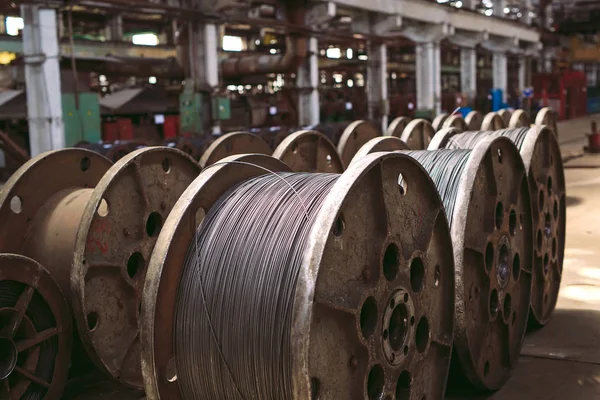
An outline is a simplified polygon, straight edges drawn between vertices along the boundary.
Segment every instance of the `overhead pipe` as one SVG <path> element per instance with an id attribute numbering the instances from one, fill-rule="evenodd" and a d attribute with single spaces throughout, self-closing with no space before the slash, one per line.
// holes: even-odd
<path id="1" fill-rule="evenodd" d="M 221 69 L 223 78 L 232 78 L 249 75 L 296 72 L 305 60 L 307 56 L 307 38 L 291 32 L 286 38 L 286 49 L 284 54 L 268 55 L 233 56 L 223 61 L 221 65 Z M 288 16 L 287 20 L 290 25 L 298 26 L 304 23 L 305 8 L 298 8 L 293 10 L 288 10 Z"/>

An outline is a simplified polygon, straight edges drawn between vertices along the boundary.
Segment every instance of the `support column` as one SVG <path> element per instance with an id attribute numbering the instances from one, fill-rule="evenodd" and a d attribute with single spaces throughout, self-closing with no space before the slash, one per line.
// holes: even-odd
<path id="1" fill-rule="evenodd" d="M 591 64 L 587 79 L 589 88 L 590 87 L 594 87 L 598 86 L 598 64 L 594 63 L 592 64 Z"/>
<path id="2" fill-rule="evenodd" d="M 318 42 L 317 38 L 313 37 L 309 39 L 309 53 L 307 59 L 299 69 L 297 75 L 297 85 L 300 89 L 299 108 L 299 124 L 302 126 L 317 126 L 320 122 L 319 91 L 318 92 L 319 81 L 318 58 Z"/>
<path id="3" fill-rule="evenodd" d="M 0 14 L 0 35 L 2 35 L 6 34 L 6 26 L 5 22 L 6 16 Z"/>
<path id="4" fill-rule="evenodd" d="M 57 34 L 57 18 L 55 9 L 45 9 L 38 6 L 21 5 L 21 13 L 24 20 L 23 43 L 28 114 L 28 119 L 31 156 L 33 157 L 43 152 L 55 149 L 65 148 L 64 127 L 62 115 L 61 86 L 59 64 L 59 44 Z"/>
<path id="5" fill-rule="evenodd" d="M 416 45 L 416 81 L 417 108 L 420 110 L 432 110 L 437 114 L 441 114 L 441 54 L 439 42 L 433 42 L 421 43 Z"/>
<path id="6" fill-rule="evenodd" d="M 502 90 L 503 98 L 503 102 L 506 102 L 507 96 L 507 57 L 505 53 L 501 52 L 497 52 L 493 54 L 493 84 L 494 88 Z"/>
<path id="7" fill-rule="evenodd" d="M 522 18 L 520 19 L 526 24 L 531 25 L 532 23 L 532 19 L 530 15 L 530 11 L 531 12 L 533 8 L 532 4 L 532 0 L 524 0 L 522 4 L 523 4 Z"/>
<path id="8" fill-rule="evenodd" d="M 529 59 L 525 56 L 519 56 L 519 90 L 521 91 L 529 85 L 528 73 L 529 65 Z"/>
<path id="9" fill-rule="evenodd" d="M 203 92 L 205 101 L 209 103 L 212 101 L 212 94 L 219 88 L 219 65 L 218 61 L 219 37 L 217 25 L 213 24 L 196 23 L 191 27 L 190 44 L 190 60 L 191 82 L 195 91 Z M 211 130 L 214 135 L 221 134 L 220 120 L 207 116 L 206 120 L 211 120 Z M 208 107 L 209 111 L 213 107 Z"/>
<path id="10" fill-rule="evenodd" d="M 123 30 L 122 15 L 114 15 L 116 16 L 110 17 L 105 28 L 105 37 L 107 41 L 123 41 Z"/>
<path id="11" fill-rule="evenodd" d="M 504 8 L 505 8 L 507 4 L 506 0 L 494 0 L 493 3 L 493 12 L 496 17 L 500 17 L 504 18 L 506 15 L 504 12 Z"/>
<path id="12" fill-rule="evenodd" d="M 475 9 L 478 2 L 477 0 L 464 0 L 462 2 L 463 4 L 463 8 L 474 10 Z"/>
<path id="13" fill-rule="evenodd" d="M 461 58 L 460 62 L 461 70 L 461 90 L 471 102 L 475 99 L 477 92 L 477 53 L 475 48 L 461 48 Z"/>
<path id="14" fill-rule="evenodd" d="M 374 120 L 381 119 L 381 126 L 382 132 L 386 132 L 388 125 L 388 117 L 389 113 L 388 98 L 387 61 L 387 46 L 384 44 L 376 44 L 371 42 L 368 47 L 368 55 L 369 57 L 367 75 L 367 86 L 368 105 L 369 119 Z"/>

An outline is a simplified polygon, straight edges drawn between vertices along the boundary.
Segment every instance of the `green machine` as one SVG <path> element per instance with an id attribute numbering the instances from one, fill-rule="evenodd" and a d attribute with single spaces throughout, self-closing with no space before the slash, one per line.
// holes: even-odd
<path id="1" fill-rule="evenodd" d="M 80 141 L 97 142 L 101 140 L 101 124 L 99 98 L 99 94 L 91 92 L 83 92 L 79 94 L 79 108 L 76 107 L 75 94 L 71 93 L 62 93 L 62 104 L 65 135 L 65 142 L 67 146 L 73 146 Z"/>
<path id="2" fill-rule="evenodd" d="M 214 97 L 210 105 L 210 109 L 205 109 L 205 105 L 204 94 L 193 90 L 194 85 L 188 83 L 192 81 L 188 81 L 183 91 L 180 95 L 179 102 L 180 110 L 180 129 L 182 133 L 203 133 L 207 124 L 205 122 L 205 113 L 212 113 L 212 120 L 227 120 L 231 118 L 231 108 L 230 99 L 223 97 Z"/>

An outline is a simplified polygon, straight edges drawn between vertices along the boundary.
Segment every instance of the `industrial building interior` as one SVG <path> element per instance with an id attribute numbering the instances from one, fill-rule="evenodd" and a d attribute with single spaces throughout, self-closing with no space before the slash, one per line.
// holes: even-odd
<path id="1" fill-rule="evenodd" d="M 600 194 L 600 133 L 595 129 L 600 110 L 600 2 L 591 0 L 16 0 L 0 2 L 0 399 L 136 400 L 255 399 L 337 400 L 600 399 L 600 205 L 593 200 Z"/>

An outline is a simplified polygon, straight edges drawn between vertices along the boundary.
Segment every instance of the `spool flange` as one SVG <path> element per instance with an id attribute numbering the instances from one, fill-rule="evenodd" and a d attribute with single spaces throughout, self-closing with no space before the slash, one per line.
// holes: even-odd
<path id="1" fill-rule="evenodd" d="M 530 125 L 530 121 L 528 115 L 526 111 L 521 109 L 518 109 L 513 112 L 508 125 L 507 126 L 512 129 L 516 128 L 520 128 L 529 127 Z"/>
<path id="2" fill-rule="evenodd" d="M 427 148 L 436 131 L 428 120 L 421 119 L 415 119 L 408 124 L 404 130 L 400 139 L 408 145 L 412 150 L 421 150 Z"/>
<path id="3" fill-rule="evenodd" d="M 14 399 L 39 398 L 50 400 L 57 400 L 62 398 L 69 371 L 73 336 L 70 310 L 60 289 L 47 270 L 34 260 L 20 255 L 1 253 L 0 258 L 0 347 L 3 361 L 0 365 L 0 378 L 3 382 L 0 388 L 0 398 Z"/>
<path id="4" fill-rule="evenodd" d="M 393 120 L 390 124 L 385 134 L 387 136 L 394 136 L 400 138 L 402 134 L 402 133 L 410 121 L 410 118 L 402 116 L 400 116 Z"/>
<path id="5" fill-rule="evenodd" d="M 385 152 L 405 150 L 410 150 L 409 146 L 397 137 L 393 136 L 384 136 L 372 139 L 364 145 L 361 148 L 356 154 L 353 159 L 352 162 L 360 159 L 369 154 L 377 152 Z"/>
<path id="6" fill-rule="evenodd" d="M 274 157 L 282 161 L 290 167 L 294 172 L 308 172 L 339 173 L 343 172 L 344 167 L 335 147 L 333 143 L 323 134 L 319 132 L 310 130 L 301 130 L 290 135 L 279 145 L 273 154 Z"/>
<path id="7" fill-rule="evenodd" d="M 143 387 L 140 362 L 139 325 L 138 321 L 144 281 L 151 253 L 164 221 L 179 197 L 200 172 L 200 167 L 192 157 L 176 149 L 161 147 L 150 147 L 133 152 L 112 166 L 97 184 L 85 206 L 78 228 L 75 244 L 71 275 L 72 305 L 76 324 L 82 341 L 93 362 L 109 375 L 126 385 L 139 389 Z"/>
<path id="8" fill-rule="evenodd" d="M 439 131 L 444 125 L 449 116 L 446 112 L 441 114 L 437 115 L 434 119 L 432 123 L 433 128 L 435 132 Z"/>
<path id="9" fill-rule="evenodd" d="M 559 135 L 557 126 L 557 122 L 556 113 L 552 109 L 548 107 L 543 107 L 538 113 L 535 120 L 535 125 L 541 126 L 544 125 L 550 127 L 558 138 L 558 134 Z"/>
<path id="10" fill-rule="evenodd" d="M 497 113 L 502 119 L 504 123 L 504 127 L 508 127 L 510 123 L 512 116 L 512 112 L 508 109 L 502 109 L 497 112 Z"/>
<path id="11" fill-rule="evenodd" d="M 204 168 L 217 162 L 231 155 L 253 153 L 271 155 L 272 150 L 266 142 L 260 137 L 254 134 L 247 132 L 231 132 L 220 137 L 213 142 L 204 153 L 200 159 L 200 166 Z"/>
<path id="12" fill-rule="evenodd" d="M 358 150 L 366 143 L 370 140 L 381 135 L 377 130 L 370 122 L 359 120 L 352 123 L 345 129 L 340 139 L 337 149 L 339 155 L 345 167 L 347 167 Z"/>
<path id="13" fill-rule="evenodd" d="M 459 115 L 453 115 L 449 117 L 448 117 L 444 123 L 442 127 L 443 128 L 455 128 L 461 130 L 459 131 L 463 131 L 467 130 L 467 125 L 464 119 Z"/>
<path id="14" fill-rule="evenodd" d="M 469 112 L 465 118 L 465 123 L 467 124 L 468 130 L 480 130 L 484 119 L 482 114 L 478 111 L 474 110 L 470 112 Z"/>
<path id="15" fill-rule="evenodd" d="M 506 128 L 503 118 L 498 115 L 498 114 L 494 112 L 490 112 L 484 117 L 481 127 L 481 131 L 494 131 L 504 129 Z"/>

